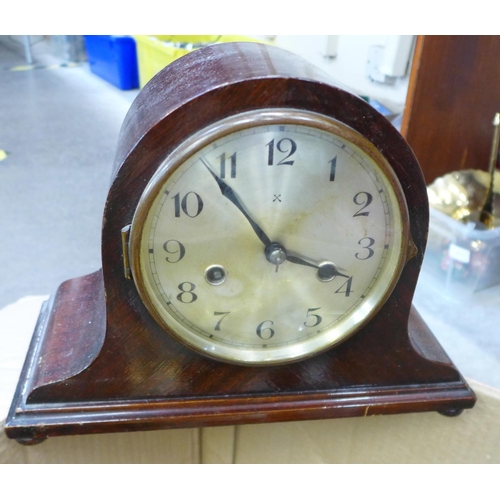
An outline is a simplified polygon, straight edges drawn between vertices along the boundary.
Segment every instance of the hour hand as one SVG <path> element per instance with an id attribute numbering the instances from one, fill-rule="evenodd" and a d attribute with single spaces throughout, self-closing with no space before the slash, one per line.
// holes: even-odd
<path id="1" fill-rule="evenodd" d="M 350 277 L 338 271 L 338 269 L 333 263 L 329 262 L 325 262 L 319 265 L 310 262 L 298 257 L 291 255 L 287 255 L 286 260 L 292 263 L 314 268 L 316 269 L 317 276 L 320 281 L 328 281 L 332 280 L 335 276 L 340 276 L 348 279 Z"/>
<path id="2" fill-rule="evenodd" d="M 271 240 L 269 238 L 256 222 L 252 219 L 240 202 L 238 198 L 232 188 L 228 185 L 214 173 L 210 166 L 204 158 L 200 158 L 204 165 L 212 175 L 216 181 L 221 191 L 222 195 L 234 204 L 246 218 L 252 227 L 254 231 L 263 244 L 267 247 L 271 244 Z"/>

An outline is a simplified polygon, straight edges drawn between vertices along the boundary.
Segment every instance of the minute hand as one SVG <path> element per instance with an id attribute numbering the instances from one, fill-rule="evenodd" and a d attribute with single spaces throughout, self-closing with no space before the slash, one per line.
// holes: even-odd
<path id="1" fill-rule="evenodd" d="M 246 218 L 252 227 L 254 231 L 263 244 L 267 247 L 271 244 L 271 240 L 269 238 L 256 222 L 251 218 L 238 199 L 238 198 L 232 188 L 229 186 L 214 173 L 204 158 L 200 158 L 204 165 L 212 175 L 216 181 L 221 191 L 222 195 L 234 204 Z"/>

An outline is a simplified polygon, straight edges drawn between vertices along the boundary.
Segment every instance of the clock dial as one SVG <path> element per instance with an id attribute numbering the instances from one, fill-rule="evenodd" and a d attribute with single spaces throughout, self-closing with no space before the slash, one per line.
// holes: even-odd
<path id="1" fill-rule="evenodd" d="M 270 364 L 299 360 L 331 347 L 357 331 L 381 306 L 391 291 L 404 263 L 408 241 L 406 208 L 399 184 L 384 158 L 368 141 L 348 127 L 324 116 L 293 110 L 275 110 L 241 114 L 218 123 L 199 133 L 166 159 L 150 182 L 139 204 L 131 229 L 132 272 L 141 296 L 151 313 L 164 328 L 189 346 L 211 357 L 235 363 Z"/>

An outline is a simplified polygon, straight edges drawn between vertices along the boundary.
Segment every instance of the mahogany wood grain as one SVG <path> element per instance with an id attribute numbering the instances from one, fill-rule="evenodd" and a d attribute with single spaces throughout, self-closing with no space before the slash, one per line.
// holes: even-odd
<path id="1" fill-rule="evenodd" d="M 424 179 L 413 153 L 401 136 L 385 119 L 362 100 L 332 85 L 328 78 L 295 55 L 261 44 L 235 43 L 202 48 L 171 64 L 148 83 L 135 101 L 123 125 L 115 163 L 114 176 L 105 208 L 102 237 L 102 273 L 75 279 L 62 285 L 50 308 L 46 308 L 39 323 L 7 424 L 8 435 L 26 443 L 54 435 L 328 418 L 412 411 L 454 411 L 473 406 L 475 397 L 411 305 L 425 247 L 429 216 Z M 313 358 L 287 365 L 264 367 L 237 366 L 209 359 L 180 344 L 156 323 L 141 301 L 133 281 L 123 275 L 121 229 L 130 223 L 142 192 L 164 158 L 193 133 L 214 122 L 239 112 L 276 107 L 311 110 L 336 118 L 366 136 L 384 154 L 399 179 L 408 203 L 411 235 L 417 251 L 404 268 L 396 288 L 374 320 L 341 345 Z M 85 345 L 71 357 L 70 344 Z M 53 368 L 61 362 L 61 353 L 67 353 L 61 368 Z"/>
<path id="2" fill-rule="evenodd" d="M 500 36 L 418 36 L 410 79 L 407 101 L 403 119 L 402 132 L 418 158 L 428 184 L 436 178 L 453 171 L 468 169 L 487 170 L 492 138 L 492 122 L 495 112 L 500 111 L 500 66 L 497 61 L 500 50 Z"/>

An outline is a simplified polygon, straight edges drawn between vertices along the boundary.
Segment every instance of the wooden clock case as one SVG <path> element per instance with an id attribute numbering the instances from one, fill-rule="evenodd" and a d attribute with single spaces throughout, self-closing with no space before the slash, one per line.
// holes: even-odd
<path id="1" fill-rule="evenodd" d="M 51 300 L 43 305 L 6 425 L 6 435 L 28 445 L 59 435 L 208 426 L 361 416 L 388 413 L 438 411 L 451 416 L 475 405 L 475 396 L 411 305 L 425 248 L 428 225 L 428 204 L 424 179 L 411 149 L 390 123 L 361 99 L 333 85 L 329 77 L 299 57 L 269 45 L 249 43 L 228 43 L 201 48 L 169 65 L 146 85 L 129 110 L 121 131 L 110 190 L 104 212 L 102 232 L 102 270 L 64 282 Z M 160 328 L 143 305 L 133 281 L 125 276 L 122 229 L 130 224 L 144 188 L 164 158 L 194 132 L 233 114 L 264 108 L 291 108 L 314 111 L 337 119 L 364 135 L 382 152 L 396 173 L 405 194 L 409 211 L 412 248 L 396 288 L 380 311 L 362 330 L 340 345 L 315 357 L 286 365 L 267 367 L 238 366 L 209 359 L 180 344 Z"/>

